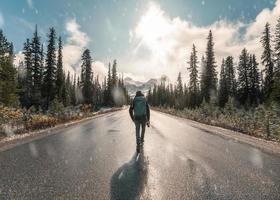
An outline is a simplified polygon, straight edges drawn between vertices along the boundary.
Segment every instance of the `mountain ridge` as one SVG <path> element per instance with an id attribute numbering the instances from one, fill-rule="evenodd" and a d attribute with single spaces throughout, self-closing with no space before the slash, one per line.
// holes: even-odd
<path id="1" fill-rule="evenodd" d="M 167 76 L 162 76 L 162 77 L 158 79 L 154 78 L 150 78 L 149 80 L 145 81 L 139 81 L 132 79 L 134 78 L 128 77 L 124 78 L 124 84 L 130 96 L 134 96 L 136 92 L 136 91 L 140 90 L 141 91 L 145 94 L 147 94 L 149 89 L 151 88 L 151 90 L 154 86 L 155 85 L 159 84 L 162 81 L 167 81 L 169 80 Z"/>

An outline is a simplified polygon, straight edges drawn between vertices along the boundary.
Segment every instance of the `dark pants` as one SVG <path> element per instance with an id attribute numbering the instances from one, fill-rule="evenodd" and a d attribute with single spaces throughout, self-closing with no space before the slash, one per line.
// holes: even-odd
<path id="1" fill-rule="evenodd" d="M 146 122 L 145 120 L 135 120 L 136 132 L 136 141 L 137 145 L 140 145 L 141 141 L 145 140 L 144 139 L 145 132 Z M 140 133 L 140 127 L 141 129 L 141 136 Z"/>

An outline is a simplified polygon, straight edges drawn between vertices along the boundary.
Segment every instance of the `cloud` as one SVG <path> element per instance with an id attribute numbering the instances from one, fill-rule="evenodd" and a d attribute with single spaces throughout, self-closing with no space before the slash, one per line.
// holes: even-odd
<path id="1" fill-rule="evenodd" d="M 80 30 L 80 26 L 81 25 L 77 24 L 76 19 L 70 19 L 66 24 L 66 30 L 69 32 L 70 36 L 68 39 L 68 42 L 71 43 L 76 44 L 80 46 L 86 46 L 88 44 L 89 40 L 89 39 L 86 33 L 85 33 Z"/>
<path id="2" fill-rule="evenodd" d="M 262 51 L 259 37 L 264 28 L 264 24 L 268 21 L 274 26 L 280 11 L 280 0 L 278 0 L 272 10 L 266 9 L 260 12 L 254 21 L 248 24 L 241 21 L 232 22 L 225 19 L 221 19 L 210 25 L 206 26 L 197 26 L 188 20 L 184 20 L 179 17 L 172 18 L 157 4 L 153 2 L 148 4 L 148 7 L 145 13 L 140 19 L 134 28 L 129 33 L 130 48 L 126 56 L 120 59 L 123 66 L 125 66 L 124 70 L 138 76 L 143 76 L 147 78 L 154 77 L 160 77 L 163 73 L 175 81 L 179 71 L 181 71 L 185 80 L 189 78 L 186 68 L 193 42 L 197 47 L 199 59 L 205 52 L 208 34 L 210 29 L 213 33 L 215 46 L 214 47 L 217 64 L 219 66 L 223 58 L 230 55 L 234 56 L 236 62 L 241 51 L 245 46 L 251 53 L 255 53 L 259 59 Z"/>
<path id="3" fill-rule="evenodd" d="M 95 78 L 97 74 L 98 75 L 100 83 L 101 82 L 102 82 L 107 74 L 108 70 L 108 69 L 103 62 L 99 61 L 94 61 L 96 62 L 93 62 L 92 66 Z"/>
<path id="4" fill-rule="evenodd" d="M 68 36 L 67 34 L 66 42 L 63 46 L 63 60 L 64 66 L 66 71 L 70 71 L 70 73 L 73 73 L 77 71 L 77 69 L 80 65 L 79 66 L 81 56 L 87 45 L 88 45 L 89 39 L 86 33 L 82 32 L 79 25 L 76 21 L 76 19 L 70 19 L 70 20 L 66 22 L 66 26 L 65 26 Z"/>
<path id="5" fill-rule="evenodd" d="M 33 1 L 31 0 L 26 0 L 27 4 L 30 9 L 33 9 L 34 8 L 33 3 Z"/>
<path id="6" fill-rule="evenodd" d="M 250 39 L 258 37 L 260 37 L 260 34 L 263 32 L 266 22 L 268 22 L 273 25 L 275 25 L 277 21 L 277 20 L 280 16 L 280 0 L 277 0 L 273 9 L 271 10 L 267 8 L 261 11 L 257 16 L 254 22 L 249 25 L 246 32 L 245 37 L 245 38 L 250 40 Z"/>
<path id="7" fill-rule="evenodd" d="M 34 13 L 37 15 L 39 12 L 36 8 L 33 3 L 33 0 L 26 0 L 26 2 L 29 8 L 30 9 L 36 12 Z M 22 13 L 25 13 L 24 7 L 22 10 Z"/>
<path id="8" fill-rule="evenodd" d="M 67 39 L 66 37 L 66 42 L 63 47 L 63 59 L 64 67 L 65 71 L 69 71 L 72 74 L 77 73 L 75 74 L 80 75 L 81 70 L 80 65 L 81 67 L 81 56 L 84 50 L 86 49 L 89 42 L 90 41 L 88 35 L 80 30 L 80 26 L 77 22 L 76 19 L 70 19 L 66 24 L 66 30 L 68 34 Z M 107 74 L 107 70 L 108 70 L 104 63 L 101 61 L 93 61 L 92 66 L 95 78 L 98 74 L 99 78 L 99 81 L 102 82 Z"/>
<path id="9" fill-rule="evenodd" d="M 4 18 L 1 12 L 0 13 L 0 27 L 1 29 L 4 24 Z"/>

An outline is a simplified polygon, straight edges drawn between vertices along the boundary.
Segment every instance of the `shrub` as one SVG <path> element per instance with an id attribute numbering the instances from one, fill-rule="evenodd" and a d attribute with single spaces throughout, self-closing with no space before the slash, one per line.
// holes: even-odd
<path id="1" fill-rule="evenodd" d="M 234 106 L 233 101 L 229 101 L 222 110 L 219 107 L 203 102 L 199 108 L 193 109 L 189 109 L 185 108 L 183 111 L 177 110 L 173 108 L 159 108 L 159 110 L 175 115 L 208 124 L 222 127 L 241 132 L 258 137 L 260 137 L 275 140 L 280 140 L 280 108 L 274 105 L 268 108 L 261 105 L 254 109 L 250 110 L 238 109 Z"/>
<path id="2" fill-rule="evenodd" d="M 51 103 L 49 109 L 49 113 L 52 115 L 57 116 L 62 113 L 64 112 L 64 106 L 62 102 L 60 102 L 55 98 Z"/>
<path id="3" fill-rule="evenodd" d="M 55 126 L 58 122 L 58 121 L 55 117 L 51 116 L 44 115 L 39 114 L 35 115 L 32 115 L 30 119 L 29 118 L 25 125 L 26 130 L 33 130 L 40 129 L 44 128 L 51 127 Z"/>

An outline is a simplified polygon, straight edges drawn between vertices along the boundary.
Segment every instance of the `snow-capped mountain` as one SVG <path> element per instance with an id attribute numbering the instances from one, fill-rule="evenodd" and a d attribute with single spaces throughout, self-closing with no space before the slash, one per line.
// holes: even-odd
<path id="1" fill-rule="evenodd" d="M 145 82 L 137 81 L 136 81 L 129 77 L 126 77 L 124 80 L 124 84 L 127 89 L 130 96 L 134 96 L 136 92 L 136 91 L 140 90 L 145 94 L 147 93 L 149 89 L 154 87 L 154 85 L 156 85 L 160 83 L 162 79 L 163 78 L 158 79 L 152 78 Z M 165 75 L 165 80 L 168 79 Z"/>

